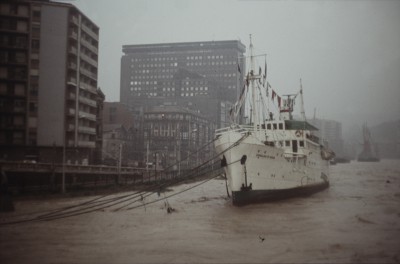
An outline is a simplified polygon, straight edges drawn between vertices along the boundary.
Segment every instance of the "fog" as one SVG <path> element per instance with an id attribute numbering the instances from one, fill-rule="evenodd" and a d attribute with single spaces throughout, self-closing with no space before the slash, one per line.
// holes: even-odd
<path id="1" fill-rule="evenodd" d="M 178 0 L 161 0 L 143 1 L 121 0 L 116 1 L 102 0 L 78 0 L 69 2 L 75 5 L 100 27 L 99 85 L 106 95 L 106 101 L 119 101 L 120 77 L 120 62 L 123 45 L 157 43 L 203 41 L 240 39 L 248 48 L 249 44 L 249 34 L 252 34 L 256 53 L 267 53 L 268 78 L 273 88 L 281 94 L 296 92 L 299 88 L 299 79 L 302 77 L 306 115 L 312 117 L 315 109 L 317 117 L 336 120 L 343 123 L 344 129 L 359 126 L 366 121 L 371 125 L 399 119 L 400 113 L 400 1 L 279 1 L 247 0 L 238 1 Z"/>

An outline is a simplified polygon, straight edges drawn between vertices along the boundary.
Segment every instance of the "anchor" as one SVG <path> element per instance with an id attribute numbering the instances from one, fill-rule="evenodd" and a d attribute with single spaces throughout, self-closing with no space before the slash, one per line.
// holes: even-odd
<path id="1" fill-rule="evenodd" d="M 247 172 L 246 165 L 247 155 L 243 155 L 240 161 L 241 165 L 245 166 L 244 167 L 245 181 L 245 182 L 241 187 L 241 191 L 247 191 L 252 190 L 252 184 L 251 182 L 248 186 L 247 183 Z"/>

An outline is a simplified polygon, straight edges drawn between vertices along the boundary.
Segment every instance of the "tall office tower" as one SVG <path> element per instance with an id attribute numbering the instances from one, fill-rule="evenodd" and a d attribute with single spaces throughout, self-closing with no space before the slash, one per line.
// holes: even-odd
<path id="1" fill-rule="evenodd" d="M 243 81 L 243 77 L 238 70 L 238 61 L 240 64 L 240 68 L 244 70 L 244 63 L 242 59 L 245 47 L 240 41 L 231 40 L 227 41 L 218 41 L 133 45 L 123 45 L 123 55 L 121 61 L 121 78 L 120 101 L 130 106 L 133 111 L 137 114 L 143 113 L 146 106 L 155 106 L 164 103 L 172 105 L 178 105 L 201 111 L 206 117 L 216 123 L 218 127 L 224 126 L 229 122 L 227 118 L 230 107 L 228 107 L 236 101 L 238 92 Z"/>
<path id="2" fill-rule="evenodd" d="M 105 97 L 97 87 L 98 55 L 99 28 L 87 17 L 74 6 L 70 4 L 52 2 L 44 1 L 7 1 L 0 3 L 0 130 L 0 158 L 11 160 L 30 158 L 44 162 L 48 161 L 59 162 L 63 152 L 67 154 L 67 161 L 77 163 L 92 161 L 95 147 L 99 145 L 98 126 L 98 105 Z"/>
<path id="3" fill-rule="evenodd" d="M 313 125 L 318 128 L 318 131 L 316 131 L 316 135 L 322 139 L 325 143 L 328 143 L 329 147 L 335 152 L 336 156 L 341 157 L 343 157 L 344 152 L 343 151 L 343 142 L 342 129 L 342 125 L 340 122 L 332 120 L 320 119 L 312 118 L 314 119 L 308 119 L 308 123 L 309 122 Z"/>

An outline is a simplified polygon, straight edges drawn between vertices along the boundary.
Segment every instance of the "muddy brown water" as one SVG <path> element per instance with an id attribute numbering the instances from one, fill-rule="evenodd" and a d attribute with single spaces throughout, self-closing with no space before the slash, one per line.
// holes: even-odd
<path id="1" fill-rule="evenodd" d="M 7 263 L 328 263 L 400 263 L 400 162 L 396 160 L 384 160 L 378 163 L 361 163 L 339 164 L 331 167 L 331 188 L 308 197 L 235 208 L 226 197 L 225 181 L 215 179 L 168 199 L 172 213 L 168 213 L 163 201 L 131 210 L 112 211 L 115 207 L 106 208 L 100 211 L 49 221 L 37 221 L 11 225 L 0 225 L 0 263 Z M 33 218 L 51 210 L 80 204 L 96 197 L 19 201 L 15 203 L 16 211 L 12 213 L 0 213 L 0 223 Z M 162 196 L 182 191 L 199 183 L 195 182 L 174 187 Z M 155 193 L 143 199 L 146 203 L 155 199 L 159 196 Z M 124 194 L 119 193 L 101 199 L 115 198 Z"/>

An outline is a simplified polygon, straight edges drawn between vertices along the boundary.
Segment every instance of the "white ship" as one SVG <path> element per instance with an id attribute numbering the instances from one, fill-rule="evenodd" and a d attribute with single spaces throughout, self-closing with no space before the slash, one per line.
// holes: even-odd
<path id="1" fill-rule="evenodd" d="M 320 144 L 319 140 L 312 132 L 318 129 L 306 122 L 303 103 L 302 85 L 300 81 L 300 91 L 296 94 L 280 97 L 266 80 L 266 67 L 264 76 L 261 70 L 256 74 L 252 43 L 250 38 L 250 70 L 246 77 L 246 81 L 238 101 L 231 110 L 233 117 L 233 122 L 243 112 L 244 96 L 252 97 L 247 108 L 251 118 L 247 125 L 241 125 L 234 122 L 228 127 L 216 130 L 215 147 L 221 158 L 221 164 L 224 168 L 227 179 L 227 188 L 232 197 L 233 204 L 238 205 L 282 199 L 302 195 L 308 195 L 329 187 L 329 161 L 335 154 L 331 151 L 326 149 Z M 302 120 L 293 120 L 292 114 L 295 101 L 299 95 L 301 102 L 301 108 Z M 277 100 L 279 116 L 274 118 L 268 107 Z"/>

